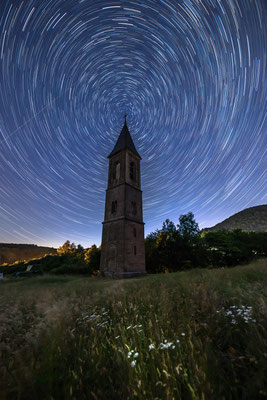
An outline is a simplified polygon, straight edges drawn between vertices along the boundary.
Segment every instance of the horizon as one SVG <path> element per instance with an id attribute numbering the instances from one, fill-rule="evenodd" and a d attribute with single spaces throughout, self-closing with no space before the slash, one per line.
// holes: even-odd
<path id="1" fill-rule="evenodd" d="M 53 244 L 55 245 L 32 243 L 27 243 L 19 242 L 21 243 L 9 242 L 0 242 L 0 244 L 5 244 L 24 245 L 35 245 L 41 247 L 49 247 L 57 249 L 58 247 L 63 245 L 63 243 L 68 240 L 72 243 L 75 243 L 76 246 L 80 244 L 81 245 L 85 248 L 89 248 L 93 245 L 95 244 L 98 248 L 101 244 L 101 239 L 98 244 L 95 242 L 90 244 L 86 243 L 85 244 L 79 243 L 76 242 L 68 239 L 67 239 L 63 242 L 58 244 L 58 245 Z M 245 210 L 247 210 L 247 208 L 242 210 L 232 215 L 225 218 L 225 220 L 221 221 L 217 222 L 219 223 L 222 222 L 236 214 Z M 211 228 L 213 226 L 206 226 L 204 227 L 200 227 L 199 226 L 200 230 L 207 229 Z M 156 230 L 157 229 L 159 229 L 163 226 L 161 225 L 160 227 L 156 228 L 150 232 L 146 234 L 145 233 L 145 237 L 150 233 Z M 248 208 L 252 208 L 260 206 L 267 206 L 267 204 L 263 204 L 259 205 L 250 207 Z M 176 226 L 178 225 L 176 224 L 175 224 Z M 164 222 L 163 220 L 162 223 Z"/>
<path id="2" fill-rule="evenodd" d="M 200 4 L 197 0 L 134 1 L 92 2 L 59 0 L 55 3 L 32 0 L 26 3 L 15 4 L 10 0 L 0 3 L 1 70 L 0 78 L 0 242 L 58 247 L 67 240 L 83 246 L 100 245 L 107 184 L 108 156 L 115 144 L 124 122 L 123 114 L 128 113 L 127 123 L 136 148 L 141 156 L 141 187 L 143 191 L 143 214 L 145 225 L 145 236 L 159 228 L 167 218 L 177 224 L 180 215 L 192 212 L 201 229 L 213 226 L 243 209 L 266 204 L 265 118 L 267 83 L 267 11 L 264 0 L 253 3 L 203 0 Z"/>

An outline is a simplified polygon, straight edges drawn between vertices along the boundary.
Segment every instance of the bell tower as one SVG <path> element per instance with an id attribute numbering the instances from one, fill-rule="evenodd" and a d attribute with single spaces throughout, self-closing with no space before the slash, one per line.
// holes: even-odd
<path id="1" fill-rule="evenodd" d="M 117 141 L 112 151 L 108 157 L 109 162 L 108 186 L 106 191 L 105 212 L 102 234 L 100 271 L 103 276 L 118 278 L 123 278 L 134 277 L 146 274 L 145 265 L 144 232 L 144 227 L 142 207 L 142 198 L 140 168 L 140 162 L 141 158 L 136 149 L 127 126 L 126 115 L 124 125 Z"/>

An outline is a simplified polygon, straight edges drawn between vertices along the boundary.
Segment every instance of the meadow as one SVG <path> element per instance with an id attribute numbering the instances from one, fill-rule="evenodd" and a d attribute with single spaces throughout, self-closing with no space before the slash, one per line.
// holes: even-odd
<path id="1" fill-rule="evenodd" d="M 225 269 L 197 269 L 167 274 L 149 275 L 143 278 L 128 280 L 114 280 L 76 276 L 47 276 L 0 281 L 0 396 L 1 400 L 58 399 L 96 400 L 101 399 L 191 399 L 196 400 L 267 399 L 267 269 L 266 260 L 258 260 L 249 265 Z"/>

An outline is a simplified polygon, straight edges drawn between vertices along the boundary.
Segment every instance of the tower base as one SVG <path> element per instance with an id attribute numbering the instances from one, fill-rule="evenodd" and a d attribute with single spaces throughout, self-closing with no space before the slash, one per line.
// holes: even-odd
<path id="1" fill-rule="evenodd" d="M 106 271 L 100 274 L 104 277 L 107 277 L 115 279 L 125 279 L 134 278 L 143 277 L 147 275 L 147 272 L 145 271 L 138 271 L 120 272 L 116 272 Z"/>

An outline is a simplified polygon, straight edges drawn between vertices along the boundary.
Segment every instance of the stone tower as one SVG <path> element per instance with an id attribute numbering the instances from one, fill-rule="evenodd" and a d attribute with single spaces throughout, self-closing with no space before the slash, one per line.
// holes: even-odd
<path id="1" fill-rule="evenodd" d="M 123 128 L 113 149 L 109 156 L 109 163 L 108 186 L 106 191 L 105 214 L 103 225 L 102 237 L 101 254 L 100 271 L 103 276 L 118 278 L 134 277 L 146 274 L 145 265 L 144 232 L 144 228 L 142 208 L 142 197 L 140 173 L 140 162 L 141 158 L 136 149 L 127 126 L 126 115 Z"/>

